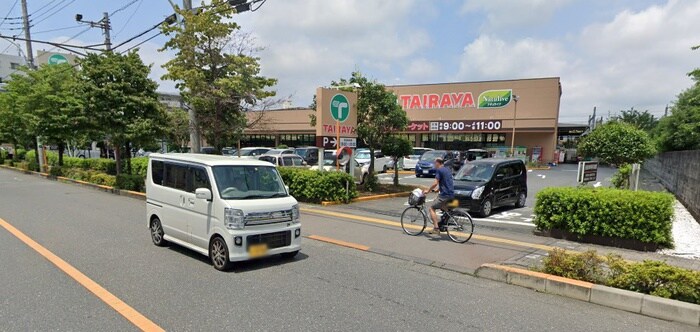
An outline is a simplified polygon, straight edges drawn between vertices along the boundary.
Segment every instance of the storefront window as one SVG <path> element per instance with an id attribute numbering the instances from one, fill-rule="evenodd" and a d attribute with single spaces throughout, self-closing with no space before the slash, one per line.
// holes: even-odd
<path id="1" fill-rule="evenodd" d="M 252 135 L 243 135 L 241 138 L 241 147 L 259 147 L 257 146 L 266 147 L 275 147 L 275 135 L 260 135 L 254 134 Z"/>
<path id="2" fill-rule="evenodd" d="M 279 145 L 286 145 L 290 147 L 311 146 L 315 146 L 315 135 L 311 134 L 279 134 Z"/>

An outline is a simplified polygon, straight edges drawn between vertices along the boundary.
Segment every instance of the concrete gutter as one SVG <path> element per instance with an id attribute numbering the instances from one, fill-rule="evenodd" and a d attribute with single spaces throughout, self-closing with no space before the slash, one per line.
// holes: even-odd
<path id="1" fill-rule="evenodd" d="M 476 276 L 532 289 L 541 292 L 558 295 L 643 315 L 700 327 L 700 305 L 658 297 L 650 295 L 599 285 L 577 280 L 506 266 L 494 264 L 483 264 L 476 272 Z"/>
<path id="2" fill-rule="evenodd" d="M 408 197 L 411 192 L 402 192 L 400 193 L 386 194 L 366 196 L 356 198 L 351 200 L 350 202 L 358 202 L 376 200 L 388 198 L 404 197 Z M 321 202 L 322 207 L 323 206 L 335 205 L 344 204 L 343 202 L 329 201 L 325 201 Z"/>

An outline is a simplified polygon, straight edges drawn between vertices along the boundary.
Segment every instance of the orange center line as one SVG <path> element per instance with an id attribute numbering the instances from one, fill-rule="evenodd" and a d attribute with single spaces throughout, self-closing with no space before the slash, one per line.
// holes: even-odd
<path id="1" fill-rule="evenodd" d="M 74 267 L 38 243 L 1 218 L 0 219 L 0 225 L 17 238 L 49 261 L 101 300 L 128 320 L 138 328 L 144 331 L 165 331 L 162 328 L 150 320 L 101 286 Z"/>

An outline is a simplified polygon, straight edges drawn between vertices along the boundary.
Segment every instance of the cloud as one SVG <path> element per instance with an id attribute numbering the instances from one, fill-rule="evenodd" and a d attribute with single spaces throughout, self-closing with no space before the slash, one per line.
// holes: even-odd
<path id="1" fill-rule="evenodd" d="M 396 70 L 402 70 L 400 63 L 431 45 L 429 33 L 410 20 L 418 5 L 431 7 L 416 0 L 403 0 L 381 1 L 363 0 L 359 1 L 343 0 L 326 1 L 322 0 L 281 1 L 265 4 L 259 11 L 245 15 L 237 20 L 244 31 L 252 31 L 259 45 L 266 48 L 260 53 L 262 74 L 280 79 L 277 86 L 278 95 L 285 96 L 293 93 L 295 105 L 308 106 L 317 87 L 327 85 L 333 80 L 349 76 L 352 71 L 360 70 L 372 78 L 380 79 Z"/>
<path id="2" fill-rule="evenodd" d="M 662 114 L 665 106 L 673 101 L 678 93 L 690 86 L 691 82 L 686 73 L 698 66 L 700 53 L 691 51 L 690 47 L 699 43 L 696 32 L 700 30 L 700 2 L 670 1 L 662 6 L 651 6 L 639 11 L 624 10 L 609 21 L 590 24 L 577 33 L 573 38 L 562 41 L 530 38 L 512 41 L 494 36 L 483 35 L 466 45 L 462 54 L 456 80 L 483 80 L 551 76 L 560 76 L 563 90 L 560 117 L 561 121 L 585 121 L 595 105 L 604 114 L 630 108 L 649 110 L 656 115 Z"/>
<path id="3" fill-rule="evenodd" d="M 422 57 L 411 60 L 405 67 L 403 76 L 406 82 L 417 83 L 427 83 L 435 80 L 439 78 L 441 73 L 441 66 L 436 62 Z"/>
<path id="4" fill-rule="evenodd" d="M 465 0 L 460 10 L 460 14 L 478 14 L 482 13 L 486 16 L 486 21 L 482 28 L 488 31 L 494 30 L 496 31 L 519 26 L 528 26 L 537 25 L 548 21 L 558 9 L 572 1 L 569 0 L 532 0 L 528 1 L 518 0 Z"/>

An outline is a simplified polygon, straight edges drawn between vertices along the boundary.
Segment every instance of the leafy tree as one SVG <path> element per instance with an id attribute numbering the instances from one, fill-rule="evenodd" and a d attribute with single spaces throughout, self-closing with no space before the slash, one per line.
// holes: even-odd
<path id="1" fill-rule="evenodd" d="M 658 139 L 661 150 L 666 151 L 695 150 L 700 149 L 700 68 L 688 74 L 695 82 L 692 87 L 682 92 L 678 97 L 671 110 L 671 115 L 661 119 L 658 130 Z"/>
<path id="2" fill-rule="evenodd" d="M 393 136 L 385 137 L 384 144 L 382 147 L 382 153 L 393 158 L 394 164 L 394 185 L 397 186 L 399 185 L 398 171 L 399 167 L 399 160 L 403 157 L 411 154 L 413 150 L 412 145 L 406 138 Z"/>
<path id="3" fill-rule="evenodd" d="M 18 145 L 33 141 L 32 135 L 33 125 L 36 119 L 28 104 L 29 99 L 28 97 L 32 84 L 31 80 L 26 76 L 18 74 L 13 74 L 5 87 L 6 93 L 0 93 L 0 142 L 6 142 L 12 144 L 14 152 L 18 150 Z M 13 159 L 17 160 L 17 153 L 14 153 Z"/>
<path id="4" fill-rule="evenodd" d="M 618 165 L 622 165 L 641 162 L 655 154 L 655 148 L 646 132 L 636 128 L 630 124 L 618 122 L 608 122 L 581 139 L 578 146 L 579 151 L 586 157 L 597 157 L 604 162 Z"/>
<path id="5" fill-rule="evenodd" d="M 166 135 L 169 140 L 177 146 L 178 151 L 186 147 L 190 139 L 189 132 L 190 132 L 189 125 L 189 116 L 187 112 L 178 108 L 173 108 L 167 112 L 167 124 Z"/>
<path id="6" fill-rule="evenodd" d="M 32 111 L 36 118 L 34 128 L 36 134 L 42 136 L 46 143 L 58 145 L 58 164 L 62 166 L 66 143 L 77 136 L 85 128 L 87 119 L 83 110 L 83 102 L 79 90 L 79 82 L 77 76 L 77 71 L 72 65 L 66 63 L 54 65 L 43 65 L 35 71 L 26 71 L 32 83 L 32 86 L 27 97 Z"/>
<path id="7" fill-rule="evenodd" d="M 647 110 L 641 112 L 632 108 L 629 110 L 622 110 L 619 115 L 613 116 L 611 120 L 623 122 L 628 123 L 633 125 L 639 129 L 643 130 L 648 133 L 652 132 L 656 127 L 659 120 Z"/>
<path id="8" fill-rule="evenodd" d="M 385 86 L 375 81 L 371 81 L 358 72 L 353 72 L 350 79 L 342 79 L 338 82 L 333 82 L 332 85 L 339 86 L 359 85 L 359 88 L 355 89 L 358 95 L 357 107 L 358 117 L 358 122 L 357 129 L 358 137 L 363 140 L 370 150 L 370 157 L 369 174 L 365 187 L 369 191 L 374 191 L 378 185 L 378 181 L 374 172 L 374 151 L 382 147 L 390 133 L 400 131 L 406 128 L 408 121 L 406 114 L 397 102 L 397 96 L 391 91 L 387 90 Z"/>
<path id="9" fill-rule="evenodd" d="M 93 122 L 91 124 L 96 131 L 101 133 L 114 144 L 117 169 L 117 175 L 122 173 L 121 166 L 122 148 L 127 151 L 127 168 L 130 169 L 130 152 L 131 144 L 140 145 L 162 136 L 166 119 L 166 115 L 158 100 L 156 92 L 157 84 L 149 78 L 150 68 L 143 63 L 136 50 L 123 55 L 110 52 L 102 54 L 90 54 L 80 61 L 82 68 L 80 75 L 82 91 L 85 101 L 85 108 Z"/>
<path id="10" fill-rule="evenodd" d="M 198 128 L 208 143 L 220 151 L 224 147 L 235 142 L 249 124 L 246 112 L 254 110 L 263 99 L 274 96 L 276 92 L 264 90 L 276 83 L 275 79 L 260 76 L 259 58 L 252 56 L 260 49 L 253 46 L 253 41 L 249 34 L 241 33 L 240 28 L 232 19 L 236 11 L 224 0 L 214 0 L 203 10 L 192 12 L 175 7 L 176 12 L 183 17 L 186 24 L 178 25 L 162 26 L 162 32 L 171 38 L 160 51 L 171 50 L 176 52 L 175 57 L 162 66 L 169 71 L 162 78 L 177 81 L 177 85 L 185 102 L 196 110 Z"/>

